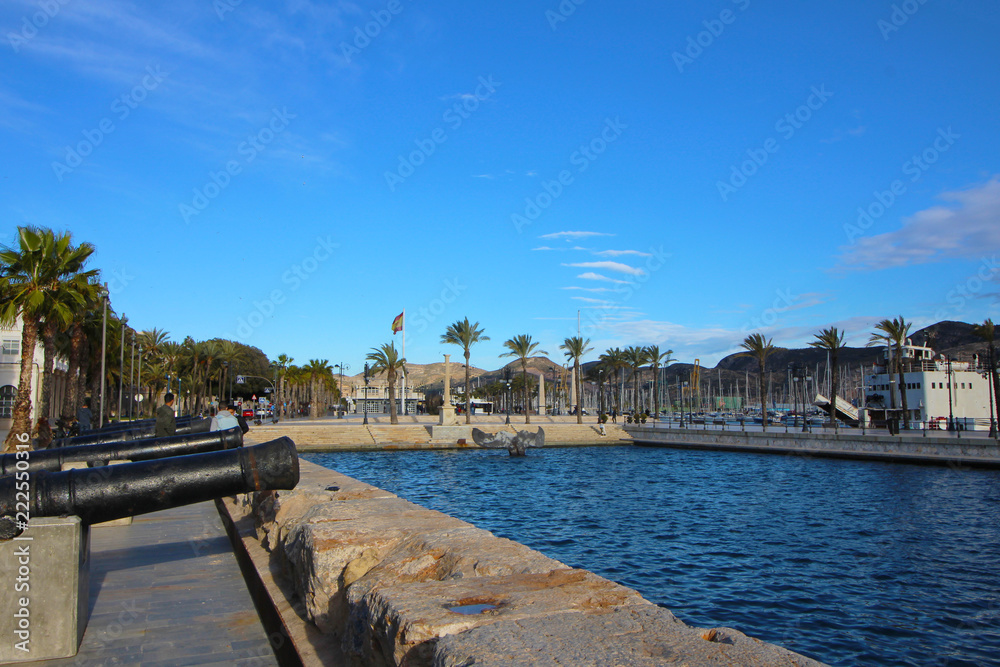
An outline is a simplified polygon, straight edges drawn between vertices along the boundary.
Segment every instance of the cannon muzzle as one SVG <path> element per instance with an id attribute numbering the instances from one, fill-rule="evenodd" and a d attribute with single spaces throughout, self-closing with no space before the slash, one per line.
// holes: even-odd
<path id="1" fill-rule="evenodd" d="M 293 441 L 286 436 L 272 441 L 251 447 L 92 468 L 28 474 L 28 515 L 33 516 L 77 515 L 87 525 L 196 503 L 245 492 L 294 488 L 299 479 L 299 462 Z M 19 474 L 0 478 L 0 524 L 0 533 L 7 534 L 19 511 L 23 514 L 23 479 Z"/>
<path id="2" fill-rule="evenodd" d="M 139 439 L 116 442 L 49 449 L 31 452 L 28 458 L 20 457 L 15 453 L 0 455 L 0 475 L 14 474 L 18 470 L 33 472 L 44 471 L 56 472 L 61 470 L 64 464 L 75 463 L 85 463 L 89 466 L 102 466 L 113 460 L 141 461 L 242 447 L 243 435 L 240 428 L 234 427 L 224 431 Z"/>

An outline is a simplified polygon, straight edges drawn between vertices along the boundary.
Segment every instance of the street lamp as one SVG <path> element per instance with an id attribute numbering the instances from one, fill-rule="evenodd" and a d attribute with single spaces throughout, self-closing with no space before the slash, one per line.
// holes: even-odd
<path id="1" fill-rule="evenodd" d="M 100 293 L 103 303 L 102 345 L 101 364 L 100 406 L 100 411 L 98 423 L 98 428 L 102 428 L 105 411 L 105 404 L 106 368 L 106 349 L 107 315 L 109 290 L 106 282 L 100 289 Z"/>
<path id="2" fill-rule="evenodd" d="M 338 404 L 338 418 L 343 418 L 343 410 L 341 409 L 343 404 L 343 372 L 346 370 L 350 370 L 350 365 L 342 363 L 333 365 L 335 366 L 333 367 L 339 369 L 339 380 L 338 391 L 340 395 L 340 400 Z"/>
<path id="3" fill-rule="evenodd" d="M 504 377 L 506 385 L 506 417 L 505 424 L 509 425 L 510 423 L 511 401 L 512 403 L 511 392 L 511 372 L 509 366 L 504 369 Z"/>

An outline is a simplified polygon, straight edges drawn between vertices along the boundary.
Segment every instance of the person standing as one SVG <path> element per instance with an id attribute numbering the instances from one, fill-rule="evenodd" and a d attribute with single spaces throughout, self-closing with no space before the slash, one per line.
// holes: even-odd
<path id="1" fill-rule="evenodd" d="M 82 407 L 78 409 L 77 415 L 78 429 L 81 434 L 87 431 L 91 430 L 92 416 L 92 412 L 90 406 L 90 398 L 85 398 Z"/>
<path id="2" fill-rule="evenodd" d="M 164 404 L 159 407 L 156 412 L 156 420 L 154 437 L 173 436 L 176 432 L 176 416 L 173 408 L 174 396 L 171 392 L 167 392 L 164 398 Z"/>

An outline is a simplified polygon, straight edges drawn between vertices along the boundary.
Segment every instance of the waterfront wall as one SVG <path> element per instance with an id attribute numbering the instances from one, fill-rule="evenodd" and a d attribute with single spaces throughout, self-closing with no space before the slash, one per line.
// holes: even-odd
<path id="1" fill-rule="evenodd" d="M 256 568 L 261 578 L 280 580 L 266 586 L 306 664 L 486 666 L 549 665 L 820 665 L 814 661 L 727 628 L 693 628 L 632 590 L 587 571 L 571 568 L 519 543 L 503 539 L 450 516 L 415 505 L 392 494 L 302 460 L 300 482 L 295 491 L 258 494 L 256 498 L 223 502 L 223 512 L 249 552 L 256 552 Z"/>
<path id="2" fill-rule="evenodd" d="M 853 429 L 838 432 L 808 433 L 775 431 L 703 430 L 695 428 L 665 428 L 645 426 L 629 426 L 624 429 L 636 444 L 656 446 L 737 451 L 922 463 L 944 465 L 1000 468 L 1000 445 L 996 440 L 985 437 L 962 437 L 929 435 L 925 432 L 905 433 L 898 436 L 865 434 Z"/>

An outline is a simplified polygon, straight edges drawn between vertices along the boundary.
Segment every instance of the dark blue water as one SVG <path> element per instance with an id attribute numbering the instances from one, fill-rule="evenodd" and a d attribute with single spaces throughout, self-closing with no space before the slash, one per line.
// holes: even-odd
<path id="1" fill-rule="evenodd" d="M 587 569 L 636 589 L 692 625 L 732 627 L 834 665 L 1000 665 L 1000 472 L 778 456 L 633 447 L 536 449 L 524 458 L 511 458 L 503 451 L 443 451 L 307 454 L 303 457 L 529 546 L 570 565 Z"/>

